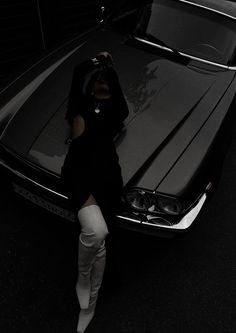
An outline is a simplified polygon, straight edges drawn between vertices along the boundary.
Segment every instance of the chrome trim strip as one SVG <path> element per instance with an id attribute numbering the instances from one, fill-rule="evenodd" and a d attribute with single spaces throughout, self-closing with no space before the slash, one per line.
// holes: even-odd
<path id="1" fill-rule="evenodd" d="M 205 202 L 207 197 L 206 193 L 204 193 L 199 200 L 192 210 L 189 211 L 181 220 L 178 224 L 170 226 L 166 226 L 162 224 L 154 223 L 151 222 L 152 217 L 154 219 L 156 218 L 152 216 L 150 219 L 150 222 L 141 221 L 137 219 L 131 218 L 124 216 L 120 215 L 116 215 L 117 218 L 128 221 L 149 226 L 151 225 L 155 227 L 167 229 L 172 230 L 185 230 L 189 228 L 192 224 L 196 218 Z M 26 180 L 43 189 L 61 198 L 68 200 L 68 197 L 50 189 L 44 186 L 24 175 L 6 164 L 1 160 L 0 161 L 0 165 L 1 165 L 6 168 L 19 177 Z"/>
<path id="2" fill-rule="evenodd" d="M 117 218 L 128 221 L 133 222 L 140 224 L 141 224 L 141 220 L 138 220 L 127 217 L 120 215 L 116 215 Z"/>
<path id="3" fill-rule="evenodd" d="M 60 197 L 64 199 L 68 200 L 68 197 L 50 189 L 42 185 L 37 182 L 36 182 L 30 178 L 24 175 L 16 170 L 12 168 L 6 164 L 1 160 L 0 161 L 0 165 L 1 165 L 6 168 L 19 177 L 26 180 L 43 189 L 50 192 L 51 193 Z"/>
<path id="4" fill-rule="evenodd" d="M 213 62 L 200 58 L 196 57 L 186 53 L 179 51 L 178 52 L 179 54 L 185 56 L 186 56 L 192 59 L 192 60 L 196 60 L 201 62 L 219 67 L 225 69 L 229 70 L 236 71 L 236 67 L 232 66 L 223 65 L 218 63 Z M 135 36 L 133 38 L 141 42 L 158 48 L 169 51 L 173 53 L 175 52 L 171 49 L 160 45 L 146 40 Z"/>
<path id="5" fill-rule="evenodd" d="M 183 231 L 188 229 L 192 224 L 198 215 L 202 208 L 207 198 L 207 196 L 205 192 L 200 198 L 198 202 L 194 207 L 194 208 L 187 213 L 181 220 L 179 223 L 171 226 L 166 226 L 162 224 L 154 223 L 151 222 L 151 218 L 150 217 L 150 222 L 146 222 L 142 221 L 141 222 L 142 225 L 149 226 L 166 229 L 167 230 L 177 230 Z M 138 222 L 134 220 L 121 215 L 117 215 L 117 217 L 126 220 L 134 222 Z M 152 218 L 155 219 L 155 217 Z"/>
<path id="6" fill-rule="evenodd" d="M 217 13 L 232 19 L 235 20 L 236 20 L 236 17 L 235 17 L 224 12 L 222 12 L 213 8 L 198 4 L 190 1 L 184 0 L 178 0 L 181 2 L 191 5 L 204 9 Z"/>

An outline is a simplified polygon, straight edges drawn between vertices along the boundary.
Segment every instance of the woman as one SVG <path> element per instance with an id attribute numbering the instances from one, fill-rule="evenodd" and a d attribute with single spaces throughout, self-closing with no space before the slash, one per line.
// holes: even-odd
<path id="1" fill-rule="evenodd" d="M 62 178 L 67 188 L 69 197 L 73 206 L 76 210 L 81 229 L 79 240 L 78 268 L 79 272 L 76 286 L 76 290 L 81 309 L 78 322 L 77 332 L 84 332 L 94 315 L 98 292 L 102 282 L 106 258 L 105 239 L 109 232 L 108 228 L 109 222 L 114 215 L 121 195 L 123 185 L 118 158 L 113 141 L 114 137 L 122 127 L 123 120 L 128 116 L 128 108 L 121 89 L 117 75 L 112 66 L 112 56 L 106 52 L 101 52 L 94 58 L 82 63 L 75 68 L 73 76 L 66 117 L 72 127 L 72 134 L 73 138 L 62 169 Z"/>

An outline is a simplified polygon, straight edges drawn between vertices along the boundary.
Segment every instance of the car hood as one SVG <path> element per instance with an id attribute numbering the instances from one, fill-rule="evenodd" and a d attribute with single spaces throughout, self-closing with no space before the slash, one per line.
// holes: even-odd
<path id="1" fill-rule="evenodd" d="M 123 38 L 108 31 L 89 40 L 76 52 L 49 76 L 30 97 L 13 118 L 2 136 L 1 141 L 17 153 L 26 157 L 35 163 L 59 175 L 68 147 L 64 142 L 70 133 L 69 126 L 64 119 L 73 68 L 75 64 L 106 48 L 107 41 L 109 40 L 109 50 L 113 56 L 116 68 L 130 112 L 129 116 L 125 122 L 125 129 L 116 140 L 116 144 L 125 184 L 132 182 L 136 185 L 141 185 L 146 188 L 155 189 L 160 182 L 176 162 L 193 138 L 209 117 L 232 80 L 233 74 L 227 71 L 197 67 L 193 60 L 187 66 L 161 57 L 144 49 L 127 44 Z M 183 132 L 180 140 L 175 145 L 165 160 L 160 160 L 160 164 L 155 173 L 155 179 L 151 179 L 147 176 L 153 160 L 161 156 L 167 145 L 175 141 L 176 133 Z"/>

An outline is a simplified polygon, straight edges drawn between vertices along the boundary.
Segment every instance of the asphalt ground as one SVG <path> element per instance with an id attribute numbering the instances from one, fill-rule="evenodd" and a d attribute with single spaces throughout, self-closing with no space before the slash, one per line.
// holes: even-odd
<path id="1" fill-rule="evenodd" d="M 162 239 L 120 230 L 113 234 L 108 244 L 108 257 L 103 286 L 100 293 L 96 314 L 86 333 L 177 333 L 236 333 L 236 206 L 235 202 L 236 184 L 236 133 L 235 133 L 224 165 L 222 177 L 216 192 L 203 211 L 192 229 L 188 233 L 173 239 Z M 79 229 L 77 225 L 60 219 L 14 195 L 8 188 L 5 177 L 1 173 L 0 202 L 0 333 L 70 333 L 75 333 L 79 308 L 75 293 L 75 283 L 77 271 L 77 245 Z"/>

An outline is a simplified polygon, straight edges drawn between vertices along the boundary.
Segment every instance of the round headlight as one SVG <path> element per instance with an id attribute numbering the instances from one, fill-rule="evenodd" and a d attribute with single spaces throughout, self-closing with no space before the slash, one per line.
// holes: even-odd
<path id="1" fill-rule="evenodd" d="M 160 196 L 158 199 L 158 206 L 160 209 L 162 211 L 168 214 L 175 215 L 177 215 L 181 213 L 182 211 L 182 206 L 180 202 L 177 199 L 169 197 Z"/>
<path id="2" fill-rule="evenodd" d="M 141 211 L 147 211 L 151 204 L 148 196 L 144 191 L 140 190 L 131 190 L 125 194 L 125 196 L 127 203 L 135 209 Z"/>

